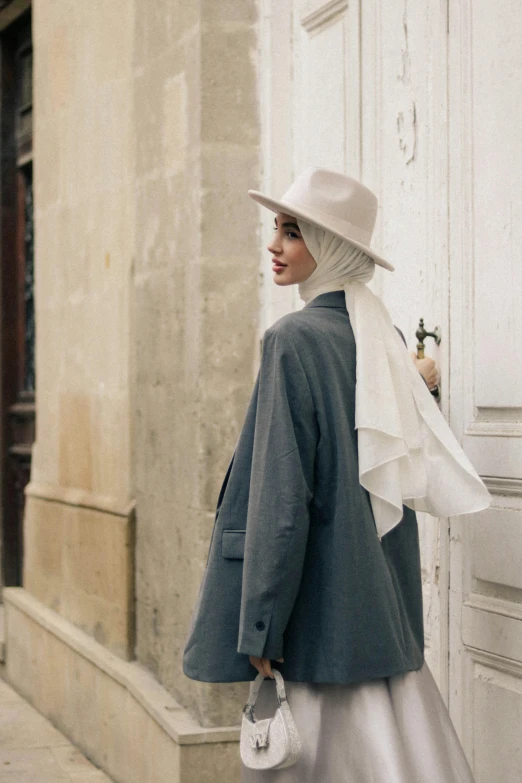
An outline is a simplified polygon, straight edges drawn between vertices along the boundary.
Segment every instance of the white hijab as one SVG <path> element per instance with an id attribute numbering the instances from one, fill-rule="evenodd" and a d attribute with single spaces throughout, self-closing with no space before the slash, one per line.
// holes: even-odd
<path id="1" fill-rule="evenodd" d="M 487 508 L 491 502 L 491 496 L 457 441 L 415 366 L 382 301 L 365 285 L 374 276 L 375 262 L 363 251 L 326 230 L 298 219 L 298 224 L 307 248 L 318 265 L 311 276 L 298 286 L 300 297 L 306 304 L 321 293 L 344 289 L 347 308 L 356 343 L 356 379 L 355 424 L 358 434 L 359 474 L 360 483 L 369 492 L 379 539 L 399 523 L 403 515 L 403 504 L 413 510 L 439 516 L 452 516 L 471 513 Z"/>

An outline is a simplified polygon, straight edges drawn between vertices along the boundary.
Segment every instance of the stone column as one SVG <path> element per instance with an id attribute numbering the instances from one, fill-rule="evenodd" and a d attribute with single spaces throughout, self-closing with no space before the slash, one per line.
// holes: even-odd
<path id="1" fill-rule="evenodd" d="M 258 212 L 246 193 L 259 182 L 259 120 L 257 94 L 257 3 L 253 0 L 238 3 L 205 1 L 188 3 L 158 2 L 136 4 L 134 101 L 136 137 L 136 248 L 133 281 L 133 362 L 132 373 L 133 461 L 137 508 L 136 591 L 137 621 L 137 657 L 203 726 L 239 724 L 239 710 L 246 693 L 246 685 L 208 685 L 188 680 L 181 672 L 182 653 L 192 609 L 204 569 L 219 488 L 239 433 L 254 379 L 259 309 Z"/>
<path id="2" fill-rule="evenodd" d="M 122 658 L 134 656 L 134 527 L 130 456 L 129 319 L 129 281 L 134 247 L 135 169 L 132 52 L 134 41 L 133 3 L 117 1 L 106 4 L 72 3 L 62 0 L 39 0 L 33 4 L 35 163 L 35 262 L 37 413 L 31 479 L 26 491 L 24 589 Z"/>

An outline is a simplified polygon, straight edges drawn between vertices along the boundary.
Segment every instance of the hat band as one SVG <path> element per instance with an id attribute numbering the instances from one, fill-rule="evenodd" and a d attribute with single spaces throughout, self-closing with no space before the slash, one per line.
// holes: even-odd
<path id="1" fill-rule="evenodd" d="M 300 204 L 294 201 L 293 205 L 301 211 L 310 215 L 310 221 L 325 223 L 330 226 L 335 230 L 345 234 L 347 239 L 351 238 L 356 241 L 369 247 L 371 240 L 372 232 L 366 230 L 356 226 L 345 220 L 323 212 L 315 206 Z M 285 202 L 291 206 L 289 202 Z M 284 196 L 282 201 L 285 201 Z"/>

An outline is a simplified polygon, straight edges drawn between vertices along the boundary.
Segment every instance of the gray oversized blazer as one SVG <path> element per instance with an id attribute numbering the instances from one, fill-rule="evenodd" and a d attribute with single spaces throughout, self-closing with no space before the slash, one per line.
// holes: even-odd
<path id="1" fill-rule="evenodd" d="M 422 666 L 424 649 L 421 579 L 417 520 L 414 512 L 405 508 L 402 522 L 379 541 L 367 491 L 360 485 L 358 475 L 357 436 L 354 419 L 356 364 L 355 340 L 344 300 L 344 290 L 319 295 L 299 311 L 284 316 L 265 332 L 260 367 L 242 430 L 220 493 L 207 563 L 183 655 L 183 672 L 190 678 L 201 681 L 228 682 L 253 680 L 257 672 L 249 661 L 248 655 L 286 659 L 275 665 L 289 681 L 348 683 L 398 674 Z"/>

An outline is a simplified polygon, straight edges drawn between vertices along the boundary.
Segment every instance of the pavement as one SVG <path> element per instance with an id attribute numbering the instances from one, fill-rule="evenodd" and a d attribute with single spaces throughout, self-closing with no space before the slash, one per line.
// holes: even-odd
<path id="1" fill-rule="evenodd" d="M 0 676 L 0 783 L 112 783 L 111 779 L 85 758 L 78 749 L 45 718 L 2 679 L 3 672 Z"/>

